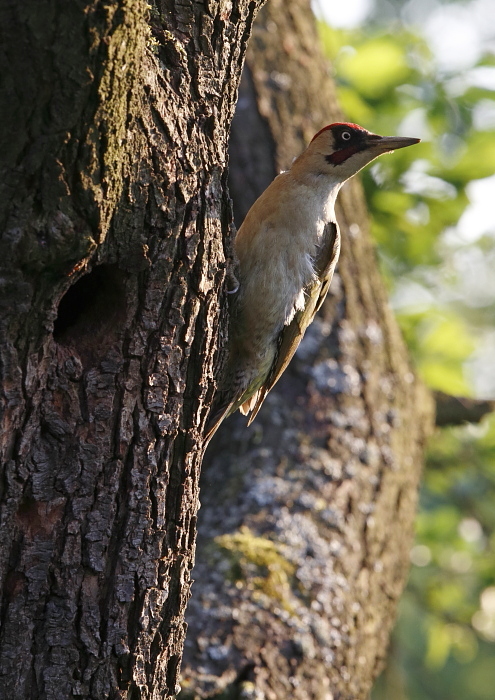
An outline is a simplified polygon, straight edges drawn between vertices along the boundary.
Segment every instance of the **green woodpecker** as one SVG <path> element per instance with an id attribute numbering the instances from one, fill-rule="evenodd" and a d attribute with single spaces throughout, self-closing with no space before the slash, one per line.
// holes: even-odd
<path id="1" fill-rule="evenodd" d="M 295 159 L 289 170 L 280 174 L 253 204 L 235 238 L 235 251 L 239 264 L 239 286 L 233 301 L 230 327 L 228 361 L 212 409 L 207 427 L 207 440 L 214 433 L 222 419 L 238 409 L 245 415 L 250 414 L 248 425 L 254 420 L 266 396 L 286 368 L 327 293 L 339 255 L 340 237 L 334 209 L 337 195 L 343 183 L 380 155 L 418 143 L 418 138 L 382 137 L 352 123 L 334 123 L 320 130 L 303 153 Z"/>

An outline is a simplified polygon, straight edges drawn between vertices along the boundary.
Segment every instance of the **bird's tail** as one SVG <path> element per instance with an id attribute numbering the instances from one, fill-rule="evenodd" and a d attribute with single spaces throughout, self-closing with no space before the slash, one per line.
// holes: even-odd
<path id="1" fill-rule="evenodd" d="M 218 395 L 211 408 L 209 416 L 206 424 L 205 441 L 207 444 L 213 436 L 224 419 L 235 410 L 236 396 L 232 397 L 233 396 L 227 397 L 223 392 Z"/>
<path id="2" fill-rule="evenodd" d="M 214 398 L 206 426 L 205 440 L 209 441 L 225 418 L 239 409 L 244 416 L 252 412 L 248 425 L 252 422 L 262 404 L 267 392 L 263 390 L 263 375 L 259 375 L 258 369 L 254 367 L 249 372 L 244 366 L 240 372 L 226 372 L 222 383 L 222 387 Z"/>

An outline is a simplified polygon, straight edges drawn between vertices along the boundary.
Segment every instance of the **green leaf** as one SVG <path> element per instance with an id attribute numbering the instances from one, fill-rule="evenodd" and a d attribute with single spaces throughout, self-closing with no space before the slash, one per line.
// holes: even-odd
<path id="1" fill-rule="evenodd" d="M 449 655 L 451 647 L 451 638 L 446 625 L 439 621 L 437 621 L 430 626 L 428 633 L 428 644 L 425 662 L 428 667 L 436 669 L 443 667 Z"/>
<path id="2" fill-rule="evenodd" d="M 373 116 L 373 111 L 365 100 L 354 90 L 348 87 L 340 87 L 338 90 L 338 96 L 339 102 L 346 116 L 346 118 L 353 122 L 360 124 L 368 124 L 372 122 Z"/>
<path id="3" fill-rule="evenodd" d="M 480 179 L 493 175 L 495 171 L 495 132 L 492 131 L 474 132 L 466 143 L 466 147 L 463 153 L 455 163 L 447 171 L 451 179 L 460 182 L 467 182 L 471 180 Z"/>
<path id="4" fill-rule="evenodd" d="M 472 352 L 475 346 L 473 340 L 466 327 L 461 320 L 452 315 L 439 316 L 434 323 L 430 323 L 428 331 L 423 335 L 423 348 L 425 352 L 432 355 L 443 356 L 447 358 L 462 361 L 466 359 Z"/>
<path id="5" fill-rule="evenodd" d="M 339 77 L 348 80 L 363 96 L 377 100 L 392 88 L 407 80 L 411 71 L 406 61 L 404 50 L 397 42 L 384 37 L 378 37 L 370 40 L 363 44 L 354 52 L 349 52 L 341 55 L 339 59 Z"/>

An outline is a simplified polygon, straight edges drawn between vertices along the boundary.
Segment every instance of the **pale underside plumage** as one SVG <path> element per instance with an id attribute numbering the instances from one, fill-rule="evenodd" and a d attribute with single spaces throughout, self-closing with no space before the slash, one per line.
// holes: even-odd
<path id="1" fill-rule="evenodd" d="M 248 400 L 244 400 L 240 407 L 240 412 L 246 415 L 250 413 L 248 425 L 252 423 L 260 409 L 266 396 L 284 372 L 296 351 L 308 326 L 312 323 L 326 296 L 331 282 L 340 251 L 340 234 L 338 226 L 335 222 L 330 222 L 326 225 L 322 240 L 322 244 L 318 251 L 313 265 L 316 277 L 312 283 L 304 291 L 305 303 L 304 308 L 296 310 L 289 324 L 284 327 L 279 336 L 275 359 L 268 375 L 262 385 Z"/>
<path id="2" fill-rule="evenodd" d="M 242 386 L 234 394 L 219 396 L 219 400 L 210 418 L 207 433 L 207 438 L 211 437 L 222 420 L 238 409 L 245 415 L 250 414 L 248 425 L 253 421 L 260 409 L 267 395 L 282 375 L 296 351 L 307 329 L 326 297 L 338 259 L 340 250 L 340 234 L 338 225 L 331 220 L 326 226 L 313 262 L 314 275 L 312 280 L 304 289 L 304 306 L 292 313 L 290 322 L 284 325 L 278 337 L 276 352 L 272 363 L 265 375 L 258 376 L 256 384 L 248 387 Z"/>

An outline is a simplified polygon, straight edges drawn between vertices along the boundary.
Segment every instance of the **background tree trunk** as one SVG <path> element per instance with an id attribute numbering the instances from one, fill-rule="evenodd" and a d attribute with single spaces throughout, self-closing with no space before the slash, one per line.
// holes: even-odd
<path id="1" fill-rule="evenodd" d="M 270 395 L 252 427 L 246 430 L 244 417 L 237 415 L 225 422 L 207 451 L 203 469 L 198 547 L 183 672 L 183 687 L 196 696 L 218 693 L 231 682 L 232 697 L 365 700 L 384 660 L 397 605 L 407 574 L 425 437 L 433 425 L 432 398 L 415 377 L 377 269 L 360 184 L 354 179 L 340 194 L 337 216 L 342 230 L 343 251 L 329 297 L 280 383 Z M 276 173 L 287 166 L 323 125 L 343 119 L 336 105 L 334 84 L 320 52 L 309 0 L 270 0 L 260 13 L 251 40 L 232 131 L 231 186 L 238 221 Z"/>
<path id="2" fill-rule="evenodd" d="M 0 575 L 0 697 L 13 699 L 164 698 L 175 694 L 185 629 L 184 618 L 194 551 L 199 470 L 202 453 L 202 430 L 214 388 L 212 380 L 220 325 L 218 300 L 228 260 L 224 247 L 232 222 L 226 187 L 226 147 L 243 57 L 253 17 L 261 0 L 190 2 L 162 0 L 149 7 L 143 0 L 57 3 L 53 0 L 0 3 L 2 97 L 0 164 L 1 276 L 0 337 L 1 398 Z"/>

